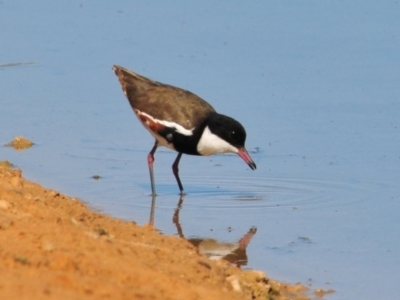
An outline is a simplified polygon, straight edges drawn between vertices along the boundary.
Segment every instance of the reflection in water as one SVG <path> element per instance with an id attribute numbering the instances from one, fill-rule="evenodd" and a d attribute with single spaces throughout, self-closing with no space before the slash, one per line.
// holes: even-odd
<path id="1" fill-rule="evenodd" d="M 236 265 L 237 267 L 246 266 L 248 261 L 246 249 L 250 241 L 256 232 L 257 231 L 255 227 L 253 227 L 237 242 L 232 243 L 222 242 L 209 238 L 191 238 L 187 239 L 189 242 L 198 248 L 200 253 L 211 259 L 216 260 L 220 260 L 222 259 Z"/>
<path id="2" fill-rule="evenodd" d="M 175 224 L 178 234 L 181 238 L 185 238 L 183 232 L 182 228 L 180 224 L 179 217 L 179 213 L 181 209 L 182 203 L 183 205 L 184 195 L 181 195 L 174 213 L 173 218 L 173 223 Z"/>
<path id="3" fill-rule="evenodd" d="M 253 226 L 239 241 L 231 243 L 224 242 L 209 238 L 185 238 L 182 227 L 179 220 L 179 215 L 184 199 L 184 195 L 181 195 L 178 201 L 178 203 L 173 216 L 173 222 L 175 225 L 179 236 L 185 239 L 197 248 L 198 248 L 199 252 L 209 258 L 215 260 L 220 260 L 222 259 L 234 264 L 238 267 L 247 265 L 248 260 L 246 250 L 252 238 L 258 230 Z M 150 212 L 149 225 L 154 227 L 155 206 L 156 202 L 156 195 L 152 195 L 152 200 Z"/>
<path id="4" fill-rule="evenodd" d="M 222 259 L 230 262 L 238 267 L 247 265 L 248 260 L 246 251 L 247 247 L 257 230 L 255 227 L 252 227 L 238 242 L 230 243 L 219 241 L 209 238 L 185 238 L 182 227 L 179 220 L 179 215 L 184 199 L 183 194 L 179 199 L 175 212 L 173 216 L 173 223 L 175 224 L 178 234 L 182 238 L 184 238 L 188 241 L 198 249 L 200 253 L 211 259 L 218 260 Z M 152 212 L 154 216 L 153 207 Z M 155 198 L 153 196 L 153 201 Z"/>
<path id="5" fill-rule="evenodd" d="M 150 213 L 149 224 L 150 226 L 154 227 L 154 219 L 155 211 L 156 195 L 154 194 L 152 194 L 152 200 Z"/>

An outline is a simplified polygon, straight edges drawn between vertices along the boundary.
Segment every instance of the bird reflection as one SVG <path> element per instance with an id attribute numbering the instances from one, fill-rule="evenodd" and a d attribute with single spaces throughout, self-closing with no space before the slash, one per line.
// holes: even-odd
<path id="1" fill-rule="evenodd" d="M 219 241 L 211 238 L 201 238 L 197 237 L 187 238 L 184 236 L 183 229 L 180 223 L 179 216 L 181 210 L 185 195 L 180 195 L 172 220 L 176 227 L 179 236 L 185 239 L 197 248 L 202 255 L 214 260 L 225 260 L 237 266 L 237 267 L 246 266 L 248 261 L 246 250 L 252 238 L 255 234 L 257 230 L 255 227 L 250 228 L 246 234 L 236 242 L 231 242 L 231 243 Z M 152 200 L 150 214 L 149 225 L 154 227 L 156 195 L 152 195 Z"/>
<path id="2" fill-rule="evenodd" d="M 179 220 L 179 214 L 183 204 L 184 196 L 182 195 L 179 199 L 175 212 L 173 216 L 173 222 L 177 229 L 178 234 L 180 237 L 185 239 L 197 248 L 198 248 L 199 252 L 209 258 L 215 260 L 225 260 L 239 267 L 247 265 L 248 260 L 247 255 L 246 249 L 252 238 L 255 234 L 257 230 L 255 227 L 250 228 L 249 230 L 239 241 L 231 243 L 219 241 L 211 238 L 185 238 L 182 227 Z"/>

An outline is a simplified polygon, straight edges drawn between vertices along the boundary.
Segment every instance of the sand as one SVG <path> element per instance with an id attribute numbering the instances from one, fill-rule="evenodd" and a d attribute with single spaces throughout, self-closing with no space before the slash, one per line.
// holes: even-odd
<path id="1" fill-rule="evenodd" d="M 22 177 L 22 172 L 2 162 L 0 171 L 0 299 L 206 299 L 306 299 L 307 289 L 300 284 L 290 285 L 273 281 L 260 271 L 243 271 L 225 261 L 213 261 L 201 255 L 197 248 L 182 238 L 162 235 L 150 226 L 139 226 L 134 223 L 117 219 L 92 211 L 78 199 L 69 197 L 51 189 L 47 189 Z"/>

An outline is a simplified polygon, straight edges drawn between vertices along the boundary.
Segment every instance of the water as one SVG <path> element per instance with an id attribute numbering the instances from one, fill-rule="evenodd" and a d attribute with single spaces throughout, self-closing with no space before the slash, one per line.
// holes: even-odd
<path id="1" fill-rule="evenodd" d="M 399 271 L 400 164 L 399 119 L 400 111 L 399 4 L 395 2 L 354 1 L 346 4 L 333 1 L 246 3 L 229 1 L 167 4 L 163 2 L 141 3 L 118 1 L 102 4 L 93 1 L 64 3 L 16 1 L 1 1 L 0 6 L 1 47 L 0 76 L 0 143 L 5 144 L 17 135 L 23 135 L 37 144 L 33 148 L 20 152 L 0 147 L 0 159 L 10 161 L 23 169 L 25 177 L 69 195 L 79 197 L 96 210 L 142 224 L 149 222 L 151 199 L 146 157 L 154 142 L 135 118 L 111 69 L 113 64 L 119 64 L 156 80 L 191 90 L 207 100 L 220 112 L 238 119 L 246 128 L 248 137 L 246 145 L 258 169 L 252 172 L 236 155 L 205 157 L 183 156 L 180 165 L 181 179 L 188 195 L 179 204 L 178 188 L 170 169 L 176 154 L 166 149 L 156 151 L 155 171 L 157 190 L 154 224 L 162 233 L 184 236 L 189 239 L 212 239 L 234 245 L 253 225 L 258 229 L 246 250 L 248 268 L 261 269 L 274 278 L 289 282 L 301 282 L 314 288 L 335 289 L 328 299 L 396 299 L 400 294 L 398 285 Z"/>

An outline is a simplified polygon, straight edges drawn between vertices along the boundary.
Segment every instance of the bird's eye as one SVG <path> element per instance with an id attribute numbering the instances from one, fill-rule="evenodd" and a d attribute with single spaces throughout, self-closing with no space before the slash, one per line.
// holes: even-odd
<path id="1" fill-rule="evenodd" d="M 230 133 L 230 137 L 234 140 L 238 139 L 237 138 L 237 134 L 236 131 L 231 131 Z"/>

